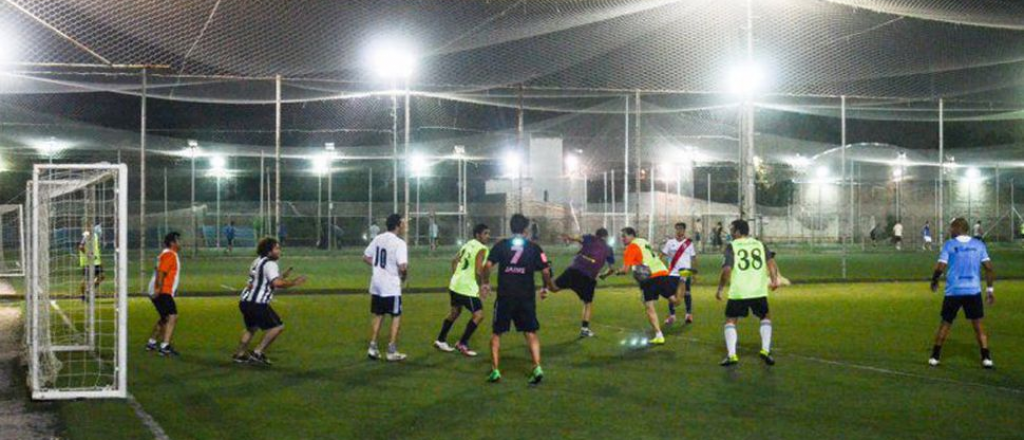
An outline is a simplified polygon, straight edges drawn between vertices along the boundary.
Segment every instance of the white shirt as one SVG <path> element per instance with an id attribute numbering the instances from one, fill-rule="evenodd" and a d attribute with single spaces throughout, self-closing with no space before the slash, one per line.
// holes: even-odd
<path id="1" fill-rule="evenodd" d="M 399 266 L 408 264 L 407 244 L 393 232 L 385 232 L 375 237 L 364 252 L 364 256 L 370 258 L 373 266 L 369 292 L 373 295 L 384 297 L 393 297 L 401 295 L 402 281 L 399 272 Z"/>
<path id="2" fill-rule="evenodd" d="M 280 272 L 278 264 L 276 260 L 271 260 L 266 257 L 257 257 L 250 267 L 247 286 L 243 291 L 240 299 L 244 302 L 251 302 L 259 304 L 267 304 L 272 300 L 274 289 L 272 282 L 280 277 Z"/>
<path id="3" fill-rule="evenodd" d="M 684 242 L 688 242 L 689 244 L 672 267 L 669 276 L 676 277 L 680 276 L 679 272 L 683 269 L 692 269 L 692 260 L 696 255 L 695 247 L 690 239 L 685 238 L 681 241 L 675 238 L 671 238 L 666 242 L 661 251 L 667 256 L 670 265 L 678 250 L 682 246 Z"/>
<path id="4" fill-rule="evenodd" d="M 893 232 L 894 236 L 898 237 L 902 237 L 903 233 L 903 228 L 902 224 L 898 223 L 896 224 L 895 224 L 893 228 Z"/>
<path id="5" fill-rule="evenodd" d="M 372 239 L 376 237 L 380 232 L 380 227 L 375 224 L 374 224 L 369 227 L 369 233 L 370 237 L 368 238 Z"/>

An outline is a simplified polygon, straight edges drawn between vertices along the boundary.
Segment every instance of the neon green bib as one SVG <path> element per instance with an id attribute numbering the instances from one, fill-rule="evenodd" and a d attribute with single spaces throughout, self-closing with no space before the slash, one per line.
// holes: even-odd
<path id="1" fill-rule="evenodd" d="M 767 265 L 767 256 L 764 245 L 756 239 L 746 237 L 732 241 L 733 266 L 731 276 L 731 283 L 728 294 L 728 299 L 745 299 L 767 297 L 769 280 Z"/>
<path id="2" fill-rule="evenodd" d="M 92 242 L 93 250 L 92 254 L 93 256 L 93 266 L 101 266 L 101 249 L 98 237 L 93 233 L 88 240 Z M 84 250 L 79 250 L 79 259 L 80 267 L 86 267 L 88 259 L 87 256 L 87 252 Z"/>
<path id="3" fill-rule="evenodd" d="M 459 258 L 456 269 L 451 278 L 449 289 L 454 292 L 465 296 L 474 297 L 479 297 L 479 286 L 477 282 L 476 267 L 476 258 L 480 251 L 484 251 L 484 257 L 486 260 L 488 253 L 487 247 L 478 241 L 474 239 L 463 245 L 459 252 Z"/>
<path id="4" fill-rule="evenodd" d="M 657 257 L 647 240 L 639 238 L 634 238 L 632 243 L 637 245 L 641 250 L 643 258 L 643 264 L 649 268 L 652 274 L 664 271 L 667 271 L 667 267 L 661 259 Z"/>

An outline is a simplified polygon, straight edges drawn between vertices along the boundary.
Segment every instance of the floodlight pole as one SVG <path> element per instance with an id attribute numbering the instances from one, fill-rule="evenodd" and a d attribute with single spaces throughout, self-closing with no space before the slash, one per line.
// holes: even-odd
<path id="1" fill-rule="evenodd" d="M 164 184 L 163 185 L 163 208 L 164 214 L 163 235 L 169 234 L 168 208 L 168 190 L 167 183 L 168 185 L 167 169 L 165 166 L 163 169 Z"/>
<path id="2" fill-rule="evenodd" d="M 616 196 L 616 181 L 615 170 L 614 168 L 610 170 L 610 176 L 611 208 L 610 210 L 612 214 L 611 222 L 612 230 L 617 232 L 616 229 L 616 223 L 615 216 L 617 215 Z M 612 236 L 615 236 L 614 232 L 613 232 Z"/>
<path id="3" fill-rule="evenodd" d="M 642 190 L 641 174 L 642 166 L 642 136 L 641 113 L 641 98 L 640 91 L 636 89 L 635 94 L 636 107 L 635 105 L 636 116 L 634 121 L 636 134 L 636 158 L 637 170 L 635 178 L 636 186 L 638 193 L 636 200 L 636 222 L 638 226 L 641 222 L 641 218 L 640 207 L 641 209 L 640 193 Z"/>
<path id="4" fill-rule="evenodd" d="M 221 234 L 221 177 L 218 170 L 218 174 L 216 177 L 216 246 L 218 250 L 221 248 L 221 240 L 220 242 Z"/>
<path id="5" fill-rule="evenodd" d="M 603 175 L 603 215 L 602 226 L 607 229 L 608 225 L 608 172 L 604 170 Z"/>
<path id="6" fill-rule="evenodd" d="M 193 244 L 191 251 L 193 257 L 197 256 L 198 242 L 196 210 L 196 185 L 195 176 L 197 147 L 190 146 L 189 148 L 191 160 L 190 167 L 191 195 L 191 218 L 192 222 L 191 233 Z"/>
<path id="7" fill-rule="evenodd" d="M 145 275 L 146 210 L 145 208 L 146 198 L 146 133 L 147 115 L 148 73 L 146 67 L 141 70 L 141 96 L 140 127 L 140 234 L 139 257 L 139 265 L 140 283 L 144 283 Z M 144 287 L 140 285 L 140 290 Z"/>
<path id="8" fill-rule="evenodd" d="M 318 186 L 318 193 L 317 216 L 317 226 L 318 246 L 321 244 L 324 238 L 323 230 L 324 226 L 322 218 L 322 206 L 323 202 L 322 198 L 323 188 L 323 174 L 318 172 L 317 174 Z"/>
<path id="9" fill-rule="evenodd" d="M 625 119 L 624 128 L 624 169 L 623 174 L 624 178 L 623 189 L 624 187 L 623 202 L 623 210 L 624 227 L 629 224 L 629 211 L 628 207 L 629 203 L 629 159 L 630 135 L 629 131 L 630 125 L 630 98 L 627 94 L 625 97 L 625 108 L 624 115 Z M 613 171 L 613 205 L 614 203 L 614 169 Z"/>
<path id="10" fill-rule="evenodd" d="M 274 226 L 278 229 L 271 228 L 271 234 L 280 238 L 281 226 L 281 132 L 282 102 L 281 98 L 282 86 L 282 79 L 281 75 L 276 75 L 275 78 L 275 192 L 275 203 Z"/>
<path id="11" fill-rule="evenodd" d="M 398 176 L 399 172 L 398 143 L 398 118 L 397 114 L 398 110 L 397 84 L 393 79 L 391 83 L 392 117 L 392 146 L 393 178 L 392 182 L 393 192 L 393 212 L 397 213 L 399 209 L 398 202 Z"/>
<path id="12" fill-rule="evenodd" d="M 524 125 L 523 94 L 523 88 L 521 83 L 518 89 L 517 120 L 516 143 L 519 156 L 519 165 L 517 169 L 518 176 L 517 180 L 518 190 L 518 213 L 523 214 L 524 196 L 523 180 L 524 176 L 523 169 L 526 163 L 525 145 L 523 145 Z"/>
<path id="13" fill-rule="evenodd" d="M 367 225 L 368 231 L 373 222 L 373 170 L 372 165 L 368 167 L 368 200 Z"/>
<path id="14" fill-rule="evenodd" d="M 327 250 L 333 250 L 334 244 L 333 230 L 334 226 L 333 219 L 333 195 L 332 191 L 333 187 L 333 156 L 328 163 L 327 185 L 328 201 L 327 212 L 328 220 L 327 233 L 328 243 Z"/>
<path id="15" fill-rule="evenodd" d="M 944 163 L 944 101 L 940 98 L 938 104 L 938 119 L 939 165 L 938 218 L 936 225 L 938 232 L 938 236 L 941 240 L 944 235 L 945 220 L 944 211 L 944 194 L 945 190 L 944 179 L 945 168 Z"/>
<path id="16" fill-rule="evenodd" d="M 410 126 L 410 93 L 408 76 L 406 77 L 405 84 L 404 119 L 404 149 L 403 158 L 406 168 L 404 182 L 404 218 L 408 223 L 410 203 L 410 190 L 408 174 L 409 160 Z M 404 235 L 403 239 L 408 242 L 409 227 L 404 228 Z"/>
<path id="17" fill-rule="evenodd" d="M 843 183 L 849 184 L 847 181 L 847 167 L 846 160 L 847 138 L 846 101 L 846 95 L 840 96 L 841 102 L 841 170 L 841 183 L 837 189 L 839 196 L 837 200 L 841 206 L 842 193 L 844 192 L 842 186 Z M 847 241 L 840 229 L 838 236 L 840 240 L 842 257 L 841 264 L 841 270 L 842 278 L 847 279 Z M 848 218 L 847 227 L 851 232 L 852 239 L 852 228 L 853 224 L 852 217 L 852 209 Z M 852 206 L 853 201 L 851 196 L 849 205 Z"/>
<path id="18" fill-rule="evenodd" d="M 648 219 L 648 235 L 647 233 L 648 240 L 654 240 L 654 228 L 655 206 L 656 201 L 655 198 L 655 177 L 656 179 L 655 171 L 656 167 L 651 164 L 649 180 L 650 178 L 650 203 Z"/>
<path id="19" fill-rule="evenodd" d="M 420 239 L 421 234 L 420 229 L 421 207 L 420 202 L 421 176 L 417 175 L 416 178 L 416 221 L 415 219 L 416 236 L 415 243 L 418 248 Z"/>
<path id="20" fill-rule="evenodd" d="M 260 170 L 259 174 L 260 184 L 259 196 L 260 198 L 259 209 L 260 229 L 264 228 L 265 217 L 264 210 L 265 209 L 264 202 L 264 152 L 261 148 L 260 153 L 260 160 L 259 164 Z M 258 231 L 254 229 L 254 237 L 257 242 L 264 231 Z"/>

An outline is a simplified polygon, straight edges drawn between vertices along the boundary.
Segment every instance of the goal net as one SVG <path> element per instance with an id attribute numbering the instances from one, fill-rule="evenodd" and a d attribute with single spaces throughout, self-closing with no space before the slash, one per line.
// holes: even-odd
<path id="1" fill-rule="evenodd" d="M 23 207 L 19 205 L 0 205 L 0 277 L 20 277 L 25 275 L 25 248 L 23 214 Z"/>
<path id="2" fill-rule="evenodd" d="M 27 313 L 30 385 L 34 399 L 112 398 L 126 396 L 127 254 L 127 170 L 125 165 L 35 165 L 29 195 L 29 253 Z"/>

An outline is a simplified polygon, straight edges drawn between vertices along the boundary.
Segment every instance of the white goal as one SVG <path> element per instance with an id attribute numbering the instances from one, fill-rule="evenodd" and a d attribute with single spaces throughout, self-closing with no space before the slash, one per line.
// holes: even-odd
<path id="1" fill-rule="evenodd" d="M 0 205 L 0 277 L 23 277 L 25 273 L 25 243 L 23 209 L 23 205 Z"/>
<path id="2" fill-rule="evenodd" d="M 125 165 L 96 164 L 92 165 L 35 165 L 27 199 L 29 225 L 26 316 L 30 387 L 33 399 L 126 398 L 127 334 L 127 170 Z"/>

